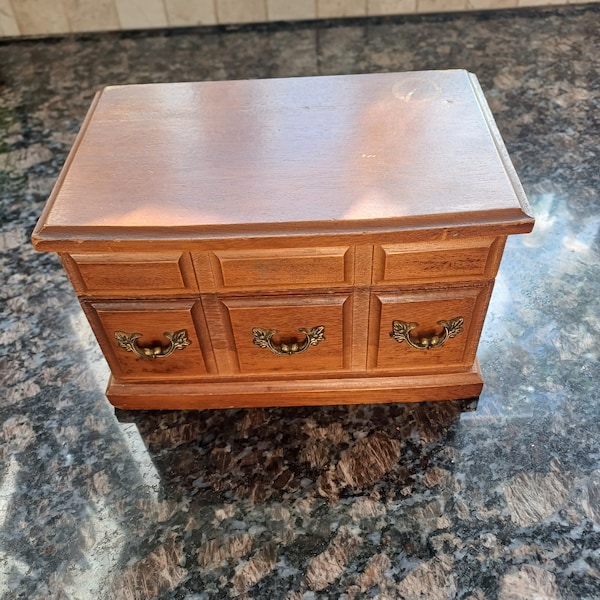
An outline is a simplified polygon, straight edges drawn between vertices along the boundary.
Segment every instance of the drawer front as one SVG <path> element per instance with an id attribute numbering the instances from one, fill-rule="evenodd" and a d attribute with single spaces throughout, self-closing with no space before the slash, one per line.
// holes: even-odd
<path id="1" fill-rule="evenodd" d="M 222 300 L 228 316 L 231 343 L 235 350 L 235 356 L 240 373 L 296 373 L 341 371 L 349 369 L 351 361 L 351 296 L 343 294 L 324 296 L 308 296 L 228 298 Z"/>
<path id="2" fill-rule="evenodd" d="M 263 250 L 217 251 L 211 254 L 211 261 L 217 289 L 227 291 L 252 289 L 257 290 L 274 290 L 337 286 L 349 286 L 353 284 L 354 253 L 353 248 L 343 247 L 289 248 Z"/>
<path id="3" fill-rule="evenodd" d="M 185 295 L 198 291 L 191 259 L 189 253 L 176 253 L 128 254 L 119 253 L 63 256 L 63 261 L 78 293 L 83 296 L 90 295 L 102 297 L 170 296 Z"/>
<path id="4" fill-rule="evenodd" d="M 371 369 L 414 372 L 443 372 L 445 369 L 468 368 L 473 364 L 484 319 L 491 292 L 492 284 L 479 287 L 420 291 L 416 293 L 373 293 L 371 300 L 371 318 L 369 336 L 368 364 Z"/>
<path id="5" fill-rule="evenodd" d="M 208 375 L 206 356 L 210 353 L 207 334 L 200 305 L 191 300 L 171 302 L 102 303 L 98 302 L 82 303 L 114 376 L 119 379 L 135 381 L 160 379 L 180 381 Z"/>
<path id="6" fill-rule="evenodd" d="M 435 243 L 407 244 L 393 244 L 376 246 L 374 258 L 373 281 L 375 285 L 447 282 L 472 279 L 493 278 L 496 274 L 505 240 L 498 238 L 477 238 Z"/>

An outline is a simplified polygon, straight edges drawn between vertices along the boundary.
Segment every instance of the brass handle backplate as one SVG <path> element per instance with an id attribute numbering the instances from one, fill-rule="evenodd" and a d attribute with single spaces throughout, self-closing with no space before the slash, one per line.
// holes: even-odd
<path id="1" fill-rule="evenodd" d="M 253 343 L 262 348 L 268 349 L 273 353 L 277 355 L 287 355 L 300 354 L 307 351 L 311 346 L 315 346 L 320 342 L 325 340 L 324 331 L 324 326 L 319 326 L 309 329 L 303 328 L 297 329 L 300 333 L 304 334 L 305 338 L 302 342 L 291 340 L 283 343 L 283 341 L 276 345 L 272 339 L 277 333 L 278 330 L 257 328 L 253 328 Z"/>
<path id="2" fill-rule="evenodd" d="M 406 341 L 411 347 L 421 350 L 427 350 L 441 347 L 446 343 L 449 338 L 453 338 L 463 331 L 464 317 L 457 317 L 449 320 L 442 320 L 436 323 L 444 329 L 439 335 L 424 336 L 412 338 L 410 332 L 420 326 L 418 323 L 397 320 L 392 323 L 393 328 L 389 336 L 399 343 Z"/>
<path id="3" fill-rule="evenodd" d="M 172 332 L 166 332 L 163 334 L 170 342 L 167 347 L 158 346 L 148 347 L 140 347 L 137 343 L 137 339 L 143 336 L 141 333 L 128 333 L 120 331 L 115 331 L 114 335 L 118 342 L 119 347 L 138 356 L 139 358 L 148 359 L 164 358 L 170 355 L 176 350 L 182 350 L 191 343 L 187 336 L 187 331 L 184 329 Z"/>

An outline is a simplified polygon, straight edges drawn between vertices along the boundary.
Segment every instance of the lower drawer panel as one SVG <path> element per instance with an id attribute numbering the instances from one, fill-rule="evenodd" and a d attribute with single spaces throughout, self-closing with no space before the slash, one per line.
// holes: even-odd
<path id="1" fill-rule="evenodd" d="M 83 307 L 93 328 L 114 376 L 122 381 L 163 380 L 188 380 L 208 375 L 205 357 L 208 338 L 200 305 L 192 299 L 172 302 L 155 302 L 117 303 L 85 302 Z"/>
<path id="2" fill-rule="evenodd" d="M 229 317 L 230 335 L 235 351 L 240 373 L 296 373 L 340 371 L 350 368 L 351 352 L 351 298 L 345 294 L 330 295 L 271 297 L 240 297 L 221 299 Z"/>
<path id="3" fill-rule="evenodd" d="M 444 372 L 444 369 L 469 368 L 475 360 L 476 350 L 492 288 L 491 283 L 480 287 L 466 288 L 450 288 L 442 290 L 427 290 L 410 293 L 373 293 L 371 301 L 371 318 L 368 361 L 370 369 L 404 372 Z"/>

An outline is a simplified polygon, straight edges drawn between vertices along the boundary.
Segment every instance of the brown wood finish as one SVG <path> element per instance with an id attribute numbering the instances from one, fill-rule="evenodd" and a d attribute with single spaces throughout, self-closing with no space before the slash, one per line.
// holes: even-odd
<path id="1" fill-rule="evenodd" d="M 161 383 L 128 384 L 111 378 L 107 390 L 107 397 L 117 407 L 124 409 L 154 409 L 161 407 L 180 409 L 288 406 L 311 406 L 338 404 L 348 404 L 439 401 L 478 397 L 483 386 L 479 365 L 475 363 L 469 371 L 458 373 L 417 375 L 400 377 L 369 377 L 362 378 L 293 380 L 287 377 L 272 381 L 226 381 L 199 383 L 184 383 L 178 386 Z"/>
<path id="2" fill-rule="evenodd" d="M 498 264 L 491 258 L 492 250 L 497 242 L 496 238 L 468 238 L 447 242 L 435 242 L 427 244 L 389 244 L 376 247 L 376 258 L 374 266 L 374 283 L 380 285 L 390 284 L 435 283 L 447 282 L 494 277 Z"/>
<path id="3" fill-rule="evenodd" d="M 260 223 L 262 231 L 288 231 L 291 224 L 321 222 L 330 228 L 417 222 L 425 216 L 430 223 L 447 214 L 458 227 L 469 214 L 481 214 L 482 223 L 517 219 L 525 230 L 530 222 L 523 210 L 524 196 L 492 119 L 486 118 L 485 102 L 475 78 L 463 71 L 430 71 L 329 77 L 124 86 L 111 86 L 100 92 L 52 196 L 36 239 L 55 233 L 67 238 L 69 231 L 109 232 L 135 230 L 147 232 L 184 228 L 186 232 L 245 231 Z"/>
<path id="4" fill-rule="evenodd" d="M 298 296 L 284 296 L 273 298 L 250 297 L 223 299 L 228 311 L 232 335 L 241 373 L 301 373 L 305 372 L 324 373 L 350 369 L 352 344 L 349 342 L 352 329 L 352 297 L 345 294 L 330 295 Z M 261 348 L 254 343 L 253 328 L 278 331 L 277 342 L 302 344 L 306 337 L 299 329 L 311 329 L 319 326 L 324 326 L 324 340 L 301 354 L 285 355 L 277 355 L 267 349 Z"/>
<path id="5" fill-rule="evenodd" d="M 285 248 L 276 250 L 266 249 L 227 251 L 219 251 L 212 253 L 212 263 L 218 289 L 227 290 L 244 290 L 289 289 L 297 287 L 304 287 L 353 285 L 353 248 L 345 247 L 325 247 Z"/>
<path id="6" fill-rule="evenodd" d="M 475 77 L 461 70 L 307 78 L 105 87 L 96 98 L 31 239 L 38 250 L 59 252 L 111 369 L 108 399 L 121 408 L 164 409 L 445 400 L 478 396 L 483 385 L 475 355 L 495 277 L 507 235 L 530 231 L 534 224 L 525 197 Z M 389 337 L 393 319 L 420 323 L 413 336 L 439 333 L 438 321 L 463 316 L 463 332 L 436 349 L 419 350 Z M 139 347 L 168 348 L 164 333 L 183 329 L 191 344 L 160 358 L 144 358 L 120 348 L 114 332 L 140 333 Z M 324 327 L 323 338 L 300 354 L 306 335 L 297 330 Z M 255 343 L 254 329 L 277 330 L 270 349 Z"/>
<path id="7" fill-rule="evenodd" d="M 123 297 L 140 296 L 182 296 L 196 293 L 198 289 L 191 259 L 189 253 L 113 253 L 106 254 L 79 254 L 62 256 L 63 263 L 70 276 L 76 291 L 82 296 Z"/>
<path id="8" fill-rule="evenodd" d="M 491 292 L 491 285 L 476 288 L 449 288 L 406 293 L 373 293 L 371 309 L 372 318 L 371 327 L 371 342 L 369 346 L 369 364 L 372 369 L 377 370 L 404 372 L 440 372 L 448 367 L 458 370 L 469 368 L 474 362 L 481 326 L 480 316 L 487 306 Z M 418 323 L 418 327 L 410 332 L 411 337 L 418 340 L 422 336 L 439 335 L 443 328 L 437 323 L 442 320 L 447 321 L 461 316 L 464 320 L 463 331 L 446 342 L 442 347 L 429 349 L 414 349 L 406 341 L 399 343 L 390 336 L 394 320 Z"/>
<path id="9" fill-rule="evenodd" d="M 160 302 L 110 303 L 92 302 L 83 304 L 105 356 L 115 376 L 125 381 L 163 380 L 179 381 L 187 379 L 195 379 L 207 375 L 208 371 L 203 354 L 211 354 L 205 350 L 207 335 L 199 304 L 191 301 L 184 300 L 175 302 Z M 119 346 L 114 333 L 118 331 L 143 334 L 138 341 L 140 348 L 166 347 L 169 343 L 165 336 L 165 332 L 171 333 L 185 328 L 190 345 L 181 350 L 176 350 L 169 356 L 162 358 L 141 358 Z"/>

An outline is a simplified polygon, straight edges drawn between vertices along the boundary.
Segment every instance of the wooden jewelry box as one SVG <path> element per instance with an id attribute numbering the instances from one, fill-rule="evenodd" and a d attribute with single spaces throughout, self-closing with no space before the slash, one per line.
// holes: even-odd
<path id="1" fill-rule="evenodd" d="M 107 396 L 115 406 L 127 409 L 168 409 L 424 401 L 478 397 L 483 385 L 475 354 L 506 236 L 530 231 L 534 224 L 522 189 L 474 75 L 459 70 L 242 81 L 111 86 L 98 93 L 32 237 L 36 250 L 59 253 L 111 370 Z"/>

